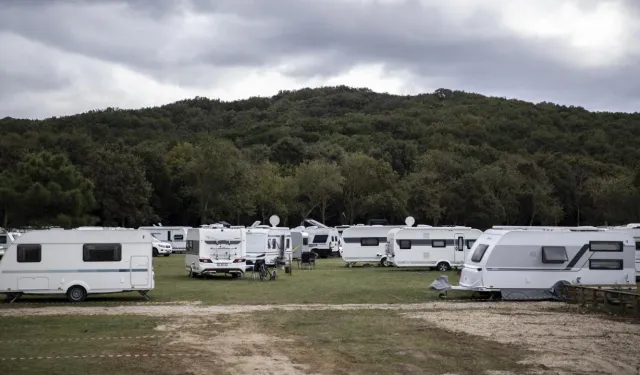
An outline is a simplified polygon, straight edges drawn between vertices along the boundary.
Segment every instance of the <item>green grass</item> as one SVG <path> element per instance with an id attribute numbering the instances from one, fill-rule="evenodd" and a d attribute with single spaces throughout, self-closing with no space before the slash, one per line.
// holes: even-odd
<path id="1" fill-rule="evenodd" d="M 170 364 L 172 357 L 158 357 L 151 359 L 117 358 L 76 358 L 56 359 L 54 357 L 130 354 L 168 353 L 165 346 L 166 340 L 162 333 L 154 330 L 158 320 L 146 317 L 120 316 L 95 316 L 89 317 L 67 316 L 55 316 L 53 317 L 3 317 L 0 321 L 0 359 L 0 374 L 61 374 L 70 375 L 135 373 L 136 374 L 157 374 L 159 369 Z M 45 357 L 45 359 L 10 360 L 12 358 L 28 358 L 30 357 Z M 156 337 L 134 338 L 137 336 L 156 336 Z"/>
<path id="2" fill-rule="evenodd" d="M 265 333 L 278 334 L 286 338 L 294 337 L 296 341 L 287 347 L 287 354 L 294 362 L 308 365 L 313 373 L 356 374 L 442 374 L 446 373 L 465 374 L 480 374 L 487 370 L 520 371 L 528 367 L 518 363 L 526 354 L 526 350 L 515 345 L 506 345 L 461 333 L 454 333 L 437 328 L 419 319 L 411 319 L 392 311 L 365 310 L 361 311 L 326 311 L 321 313 L 308 311 L 253 314 L 254 318 L 261 323 Z"/>
<path id="3" fill-rule="evenodd" d="M 188 277 L 184 265 L 184 254 L 175 254 L 169 257 L 159 257 L 153 259 L 155 274 L 155 289 L 149 293 L 152 302 L 193 301 L 201 301 L 205 304 L 302 304 L 323 303 L 334 304 L 357 303 L 415 303 L 438 299 L 438 293 L 427 289 L 428 285 L 442 272 L 416 269 L 383 268 L 376 265 L 368 268 L 360 267 L 347 268 L 340 258 L 320 259 L 315 270 L 298 270 L 295 264 L 292 276 L 279 271 L 278 280 L 264 282 L 248 279 L 233 279 L 223 276 L 207 279 L 193 279 Z M 121 304 L 125 302 L 146 302 L 138 293 L 120 293 L 108 295 L 90 295 L 84 306 Z M 66 303 L 63 296 L 50 297 L 45 296 L 23 296 L 20 301 L 25 302 L 33 301 L 37 302 Z M 452 271 L 447 273 L 452 284 L 458 283 L 457 273 Z M 469 296 L 462 292 L 449 292 L 451 298 Z M 9 308 L 10 304 L 0 304 L 4 308 Z"/>
<path id="4" fill-rule="evenodd" d="M 149 294 L 153 302 L 190 301 L 201 301 L 206 304 L 299 304 L 322 303 L 340 304 L 349 303 L 414 303 L 437 299 L 437 293 L 426 288 L 442 272 L 411 269 L 385 268 L 376 266 L 347 268 L 340 258 L 323 259 L 318 261 L 315 270 L 298 270 L 296 263 L 291 275 L 279 271 L 277 280 L 263 282 L 245 277 L 245 279 L 233 279 L 223 276 L 207 279 L 191 279 L 184 267 L 184 255 L 175 254 L 169 257 L 154 258 L 155 288 Z M 91 295 L 83 305 L 102 305 L 108 302 L 117 303 L 132 301 L 141 302 L 145 301 L 136 293 L 107 295 Z M 64 296 L 22 296 L 20 302 L 64 302 Z M 457 282 L 457 277 L 455 272 L 448 272 L 450 281 Z"/>

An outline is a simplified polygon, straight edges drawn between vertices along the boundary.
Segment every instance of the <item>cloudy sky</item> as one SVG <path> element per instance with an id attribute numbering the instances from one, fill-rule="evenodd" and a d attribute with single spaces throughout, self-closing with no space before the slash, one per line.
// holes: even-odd
<path id="1" fill-rule="evenodd" d="M 270 96 L 283 89 L 342 84 L 398 94 L 429 92 L 441 87 L 534 101 L 550 101 L 597 110 L 634 112 L 640 109 L 640 0 L 143 0 L 0 0 L 0 117 L 45 118 L 110 107 L 133 108 L 163 104 L 197 95 L 231 100 L 253 96 Z"/>

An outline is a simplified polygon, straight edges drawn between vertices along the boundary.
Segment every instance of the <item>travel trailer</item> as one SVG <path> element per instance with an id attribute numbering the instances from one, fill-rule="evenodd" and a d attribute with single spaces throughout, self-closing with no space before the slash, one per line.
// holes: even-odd
<path id="1" fill-rule="evenodd" d="M 247 268 L 251 268 L 259 256 L 264 255 L 265 264 L 273 264 L 278 256 L 278 252 L 277 248 L 271 249 L 271 243 L 269 239 L 269 229 L 268 225 L 266 228 L 256 227 L 246 228 L 246 235 L 247 240 L 246 251 L 246 262 Z"/>
<path id="2" fill-rule="evenodd" d="M 247 229 L 242 228 L 236 229 L 226 228 L 221 224 L 214 224 L 207 228 L 190 228 L 187 233 L 187 238 L 185 262 L 185 267 L 191 277 L 202 276 L 213 276 L 220 273 L 225 274 L 229 274 L 233 277 L 240 277 L 244 275 L 246 269 L 247 243 Z"/>
<path id="3" fill-rule="evenodd" d="M 429 288 L 439 290 L 463 290 L 479 292 L 500 293 L 503 299 L 543 299 L 556 298 L 559 285 L 564 283 L 607 288 L 636 289 L 635 278 L 635 241 L 632 235 L 625 231 L 607 231 L 595 228 L 563 228 L 549 229 L 532 227 L 517 229 L 504 229 L 504 227 L 495 227 L 484 232 L 474 244 L 461 272 L 459 286 L 449 286 L 445 276 L 438 278 Z"/>
<path id="4" fill-rule="evenodd" d="M 151 259 L 152 253 L 151 236 L 147 232 L 135 230 L 77 230 L 51 229 L 30 231 L 18 237 L 9 247 L 0 265 L 0 293 L 6 294 L 8 299 L 15 301 L 23 294 L 65 294 L 70 302 L 83 302 L 89 294 L 96 294 L 137 291 L 144 296 L 154 288 L 154 276 Z"/>
<path id="5" fill-rule="evenodd" d="M 309 234 L 309 248 L 317 254 L 321 258 L 328 258 L 331 254 L 339 255 L 339 233 L 337 229 L 329 227 L 312 219 L 305 219 L 304 223 L 311 224 L 304 229 Z"/>
<path id="6" fill-rule="evenodd" d="M 160 225 L 156 226 L 146 226 L 140 227 L 137 229 L 148 231 L 154 235 L 158 240 L 171 245 L 172 252 L 185 252 L 186 248 L 186 241 L 187 231 L 192 227 L 176 226 L 163 226 Z"/>
<path id="7" fill-rule="evenodd" d="M 301 259 L 302 253 L 310 251 L 309 246 L 308 238 L 309 236 L 307 232 L 305 232 L 303 227 L 299 227 L 291 229 L 292 249 L 292 259 Z"/>
<path id="8" fill-rule="evenodd" d="M 170 256 L 172 252 L 172 247 L 170 243 L 164 242 L 159 239 L 151 232 L 146 231 L 150 233 L 152 244 L 152 256 L 155 257 L 162 255 L 166 257 Z M 75 228 L 78 230 L 136 230 L 132 228 L 112 227 L 86 226 Z M 60 229 L 58 228 L 50 228 L 53 229 Z"/>
<path id="9" fill-rule="evenodd" d="M 0 228 L 0 260 L 4 255 L 5 253 L 8 248 L 15 240 L 15 239 L 21 235 L 21 233 L 17 232 L 9 232 L 2 228 Z"/>
<path id="10" fill-rule="evenodd" d="M 344 230 L 342 237 L 343 245 L 341 255 L 342 259 L 350 266 L 360 263 L 369 263 L 373 262 L 378 263 L 382 266 L 387 266 L 386 245 L 389 231 L 395 228 L 400 228 L 403 226 L 387 226 L 375 225 L 371 226 L 357 225 Z"/>
<path id="11" fill-rule="evenodd" d="M 624 226 L 619 226 L 608 228 L 606 230 L 619 231 L 626 231 L 630 233 L 634 238 L 636 251 L 635 254 L 635 260 L 636 280 L 640 282 L 640 224 L 632 223 L 633 224 L 628 224 Z"/>
<path id="12" fill-rule="evenodd" d="M 469 227 L 458 226 L 448 227 L 435 227 L 427 226 L 413 227 L 413 217 L 408 217 L 407 222 L 407 227 L 391 229 L 388 234 L 386 253 L 388 263 L 397 267 L 425 267 L 434 268 L 442 272 L 461 267 L 464 263 L 465 258 L 474 243 L 481 235 L 482 231 Z"/>

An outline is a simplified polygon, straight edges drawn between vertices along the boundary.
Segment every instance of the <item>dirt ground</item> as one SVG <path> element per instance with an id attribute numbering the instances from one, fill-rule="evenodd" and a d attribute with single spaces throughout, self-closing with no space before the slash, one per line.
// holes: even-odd
<path id="1" fill-rule="evenodd" d="M 279 342 L 288 340 L 280 335 L 267 335 L 256 330 L 253 322 L 245 321 L 238 325 L 237 314 L 264 311 L 337 310 L 341 311 L 371 309 L 394 310 L 410 318 L 423 320 L 433 325 L 450 331 L 479 336 L 502 343 L 523 345 L 530 353 L 525 362 L 536 366 L 535 374 L 589 374 L 640 375 L 640 324 L 612 320 L 589 314 L 582 314 L 552 302 L 521 303 L 515 302 L 470 302 L 466 303 L 436 302 L 416 304 L 288 305 L 260 305 L 204 306 L 198 303 L 186 303 L 132 305 L 105 307 L 60 306 L 0 309 L 0 316 L 89 315 L 135 315 L 172 318 L 155 329 L 173 335 L 171 345 L 190 351 L 205 351 L 223 365 L 227 374 L 281 374 L 286 375 L 313 374 L 307 364 L 293 363 Z M 191 374 L 211 374 L 212 369 L 191 360 Z M 486 375 L 511 375 L 506 372 L 494 372 Z M 206 334 L 215 331 L 215 336 Z"/>

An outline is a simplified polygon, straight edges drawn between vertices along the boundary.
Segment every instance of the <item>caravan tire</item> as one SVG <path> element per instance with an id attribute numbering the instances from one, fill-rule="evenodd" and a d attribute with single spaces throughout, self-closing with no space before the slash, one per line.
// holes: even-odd
<path id="1" fill-rule="evenodd" d="M 86 299 L 87 293 L 85 289 L 81 286 L 76 285 L 69 288 L 67 292 L 67 297 L 70 302 L 82 302 Z"/>
<path id="2" fill-rule="evenodd" d="M 155 248 L 153 248 L 152 252 L 152 256 L 154 257 L 158 257 L 159 254 L 157 249 Z"/>
<path id="3" fill-rule="evenodd" d="M 380 266 L 385 267 L 389 267 L 390 265 L 387 259 L 388 258 L 382 258 L 380 262 Z"/>
<path id="4" fill-rule="evenodd" d="M 445 262 L 441 262 L 437 264 L 436 268 L 438 271 L 445 272 L 450 270 L 450 266 Z"/>

